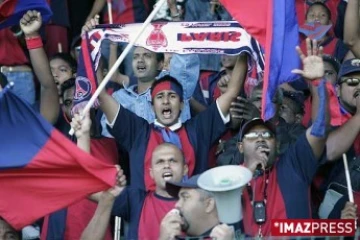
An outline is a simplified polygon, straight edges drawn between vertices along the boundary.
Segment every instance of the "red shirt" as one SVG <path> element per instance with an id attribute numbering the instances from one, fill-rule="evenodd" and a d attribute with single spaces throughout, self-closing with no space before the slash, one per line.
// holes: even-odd
<path id="1" fill-rule="evenodd" d="M 167 213 L 174 208 L 177 200 L 175 199 L 171 199 L 165 198 L 155 194 L 155 193 L 151 191 L 145 199 L 141 213 L 139 222 L 138 235 L 138 239 L 145 240 L 157 240 L 159 237 L 160 224 L 162 220 Z"/>
<path id="2" fill-rule="evenodd" d="M 5 28 L 7 29 L 1 29 L 0 32 L 0 66 L 9 66 L 24 65 L 29 63 L 29 62 L 17 39 L 9 28 Z"/>

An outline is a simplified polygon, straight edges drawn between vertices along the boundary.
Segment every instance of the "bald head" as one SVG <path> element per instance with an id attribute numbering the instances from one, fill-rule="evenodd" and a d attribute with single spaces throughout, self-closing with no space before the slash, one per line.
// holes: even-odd
<path id="1" fill-rule="evenodd" d="M 152 154 L 152 164 L 161 156 L 168 154 L 170 154 L 174 156 L 178 159 L 183 163 L 185 163 L 185 158 L 183 152 L 175 145 L 171 143 L 162 143 L 155 148 Z"/>
<path id="2" fill-rule="evenodd" d="M 150 173 L 151 178 L 154 180 L 156 187 L 156 193 L 162 196 L 166 197 L 170 197 L 166 190 L 166 182 L 171 181 L 176 182 L 180 182 L 184 176 L 188 174 L 188 168 L 185 162 L 184 156 L 182 151 L 178 147 L 173 144 L 169 143 L 163 143 L 155 148 L 152 154 Z"/>

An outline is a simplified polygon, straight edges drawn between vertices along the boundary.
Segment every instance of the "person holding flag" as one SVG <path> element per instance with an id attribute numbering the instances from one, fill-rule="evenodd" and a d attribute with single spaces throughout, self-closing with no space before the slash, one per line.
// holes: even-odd
<path id="1" fill-rule="evenodd" d="M 142 119 L 126 109 L 104 91 L 99 94 L 100 107 L 106 116 L 109 130 L 122 147 L 128 151 L 130 156 L 130 174 L 132 178 L 130 182 L 133 187 L 149 190 L 154 190 L 154 182 L 150 177 L 148 171 L 150 164 L 150 157 L 155 147 L 163 142 L 170 142 L 175 144 L 184 151 L 189 169 L 189 176 L 200 173 L 208 168 L 208 153 L 211 146 L 223 133 L 226 129 L 226 125 L 229 121 L 229 111 L 231 102 L 238 96 L 240 89 L 241 81 L 238 80 L 245 78 L 247 71 L 247 55 L 239 55 L 229 85 L 227 92 L 220 96 L 214 104 L 196 117 L 184 123 L 179 120 L 179 117 L 184 105 L 184 92 L 180 83 L 174 78 L 167 75 L 156 81 L 152 84 L 151 89 L 152 107 L 155 113 L 156 118 L 153 124 L 149 124 L 146 120 Z"/>

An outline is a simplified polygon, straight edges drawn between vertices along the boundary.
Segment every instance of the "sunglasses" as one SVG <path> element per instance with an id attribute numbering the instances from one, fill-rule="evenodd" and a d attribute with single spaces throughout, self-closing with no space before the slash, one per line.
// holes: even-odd
<path id="1" fill-rule="evenodd" d="M 343 78 L 340 82 L 340 84 L 345 83 L 349 86 L 358 86 L 360 82 L 360 78 Z"/>
<path id="2" fill-rule="evenodd" d="M 250 132 L 244 135 L 244 138 L 250 140 L 254 140 L 260 137 L 260 136 L 264 139 L 270 139 L 274 137 L 274 134 L 273 133 L 269 131 L 264 131 L 266 132 Z"/>

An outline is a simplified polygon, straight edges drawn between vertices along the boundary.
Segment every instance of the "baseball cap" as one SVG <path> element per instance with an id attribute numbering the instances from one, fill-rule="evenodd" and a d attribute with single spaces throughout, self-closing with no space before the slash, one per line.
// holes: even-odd
<path id="1" fill-rule="evenodd" d="M 276 127 L 269 121 L 264 121 L 263 119 L 259 118 L 254 118 L 254 119 L 247 121 L 243 126 L 240 131 L 239 135 L 239 139 L 240 143 L 242 141 L 244 136 L 249 130 L 255 126 L 260 125 L 262 125 L 266 127 L 272 132 L 275 134 L 276 134 Z"/>
<path id="2" fill-rule="evenodd" d="M 178 195 L 181 188 L 199 188 L 197 181 L 200 175 L 200 174 L 196 175 L 195 175 L 184 181 L 180 182 L 171 182 L 171 181 L 166 183 L 166 189 L 168 193 L 172 196 L 176 198 L 178 198 Z"/>
<path id="3" fill-rule="evenodd" d="M 359 72 L 360 74 L 360 59 L 359 59 L 353 58 L 355 59 L 350 59 L 343 62 L 340 69 L 339 73 L 338 82 L 341 80 L 339 79 L 345 76 L 351 73 Z"/>

